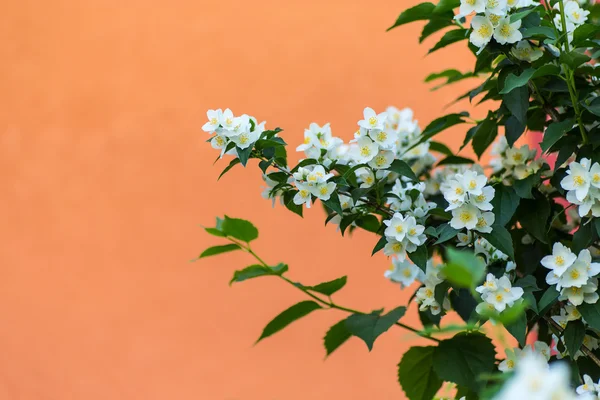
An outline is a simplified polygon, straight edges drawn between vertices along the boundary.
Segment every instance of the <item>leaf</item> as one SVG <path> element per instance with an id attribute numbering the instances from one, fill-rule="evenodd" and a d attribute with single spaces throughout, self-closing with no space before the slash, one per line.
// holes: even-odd
<path id="1" fill-rule="evenodd" d="M 428 51 L 429 54 L 456 42 L 467 39 L 467 35 L 468 31 L 467 29 L 455 29 L 445 33 L 435 46 Z"/>
<path id="2" fill-rule="evenodd" d="M 397 159 L 392 162 L 392 164 L 386 169 L 396 173 L 400 175 L 408 178 L 416 182 L 418 179 L 413 171 L 407 163 L 401 160 Z"/>
<path id="3" fill-rule="evenodd" d="M 442 18 L 432 18 L 424 27 L 422 31 L 421 35 L 419 39 L 419 43 L 421 43 L 428 37 L 438 31 L 445 28 L 453 25 L 452 20 L 452 16 L 446 19 Z"/>
<path id="4" fill-rule="evenodd" d="M 525 132 L 526 125 L 519 121 L 515 116 L 511 115 L 505 122 L 505 135 L 508 143 L 511 148 L 514 144 L 521 136 Z"/>
<path id="5" fill-rule="evenodd" d="M 493 207 L 493 211 L 495 215 L 495 224 L 505 226 L 512 218 L 520 202 L 520 199 L 513 188 L 499 184 L 494 187 L 495 191 L 494 198 L 490 201 Z"/>
<path id="6" fill-rule="evenodd" d="M 547 199 L 541 195 L 537 195 L 533 200 L 522 199 L 518 209 L 518 219 L 524 229 L 535 238 L 543 243 L 547 243 L 547 221 L 551 213 L 551 209 Z"/>
<path id="7" fill-rule="evenodd" d="M 482 261 L 471 251 L 459 251 L 449 247 L 446 252 L 448 261 L 446 265 L 442 267 L 442 271 L 445 275 L 446 279 L 458 287 L 473 288 L 482 280 L 485 273 L 485 267 Z"/>
<path id="8" fill-rule="evenodd" d="M 529 68 L 525 70 L 518 76 L 512 73 L 508 75 L 504 83 L 504 88 L 498 93 L 503 94 L 508 93 L 514 89 L 520 87 L 528 85 L 529 81 L 535 78 L 550 75 L 559 75 L 561 71 L 559 66 L 551 64 L 546 64 L 538 69 L 533 68 Z"/>
<path id="9" fill-rule="evenodd" d="M 474 163 L 474 161 L 470 159 L 458 156 L 450 155 L 442 160 L 436 165 L 438 166 L 445 165 L 472 164 Z"/>
<path id="10" fill-rule="evenodd" d="M 534 37 L 542 37 L 551 39 L 555 40 L 556 36 L 555 32 L 551 27 L 543 26 L 536 26 L 528 28 L 522 30 L 523 39 Z"/>
<path id="11" fill-rule="evenodd" d="M 514 180 L 513 187 L 518 196 L 525 199 L 533 199 L 532 191 L 533 187 L 539 183 L 539 176 L 535 175 L 531 175 L 526 178 L 519 180 Z"/>
<path id="12" fill-rule="evenodd" d="M 204 228 L 206 232 L 214 236 L 222 237 L 226 237 L 226 234 L 221 231 L 220 229 L 214 228 Z"/>
<path id="13" fill-rule="evenodd" d="M 574 48 L 575 48 L 581 43 L 585 42 L 589 39 L 594 39 L 600 31 L 600 26 L 598 25 L 587 23 L 589 24 L 584 24 L 579 26 L 574 30 L 573 35 L 573 39 L 571 43 Z"/>
<path id="14" fill-rule="evenodd" d="M 498 131 L 497 123 L 493 117 L 493 114 L 490 112 L 485 120 L 478 125 L 474 135 L 472 139 L 472 146 L 479 159 L 481 156 L 489 146 L 495 139 L 497 135 Z"/>
<path id="15" fill-rule="evenodd" d="M 435 135 L 440 132 L 450 127 L 458 124 L 465 123 L 464 117 L 469 114 L 449 114 L 442 117 L 438 118 L 433 121 L 423 130 L 419 144 L 428 140 Z"/>
<path id="16" fill-rule="evenodd" d="M 236 150 L 241 164 L 245 167 L 250 157 L 252 150 L 253 150 L 253 146 L 248 146 L 247 148 L 243 149 L 236 147 Z"/>
<path id="17" fill-rule="evenodd" d="M 573 50 L 569 52 L 561 52 L 559 59 L 561 63 L 568 65 L 571 69 L 575 69 L 581 65 L 591 60 L 589 56 L 579 52 L 577 50 Z"/>
<path id="18" fill-rule="evenodd" d="M 527 332 L 526 333 L 527 327 L 527 318 L 525 313 L 521 313 L 521 315 L 513 322 L 504 326 L 510 334 L 517 340 L 520 346 L 524 346 L 526 342 Z"/>
<path id="19" fill-rule="evenodd" d="M 429 256 L 428 255 L 428 251 L 426 246 L 424 245 L 420 245 L 422 246 L 418 246 L 414 252 L 408 254 L 410 259 L 424 272 L 426 271 L 426 267 Z"/>
<path id="20" fill-rule="evenodd" d="M 429 144 L 429 149 L 430 151 L 434 151 L 448 156 L 452 156 L 453 154 L 452 150 L 451 150 L 445 145 L 439 142 L 431 141 Z"/>
<path id="21" fill-rule="evenodd" d="M 448 223 L 440 225 L 437 229 L 438 235 L 438 240 L 434 243 L 436 244 L 440 244 L 445 242 L 453 238 L 457 235 L 459 231 L 453 228 L 448 224 Z"/>
<path id="22" fill-rule="evenodd" d="M 344 214 L 343 213 L 343 210 L 341 206 L 338 194 L 334 191 L 331 195 L 329 199 L 324 201 L 322 199 L 322 202 L 326 207 L 340 215 Z"/>
<path id="23" fill-rule="evenodd" d="M 384 248 L 387 243 L 387 238 L 384 236 L 379 239 L 379 240 L 376 244 L 372 252 L 372 256 Z"/>
<path id="24" fill-rule="evenodd" d="M 368 215 L 360 216 L 355 222 L 357 226 L 365 230 L 373 233 L 377 233 L 382 225 L 376 216 L 370 214 Z"/>
<path id="25" fill-rule="evenodd" d="M 222 231 L 227 235 L 246 242 L 250 242 L 258 237 L 258 231 L 256 227 L 250 222 L 246 220 L 235 218 L 231 218 L 225 215 L 221 228 Z"/>
<path id="26" fill-rule="evenodd" d="M 434 14 L 440 14 L 445 13 L 454 9 L 460 6 L 460 0 L 440 0 L 436 5 L 433 11 Z"/>
<path id="27" fill-rule="evenodd" d="M 535 8 L 527 10 L 521 12 L 515 13 L 511 15 L 510 16 L 510 22 L 511 24 L 516 22 L 524 18 L 534 11 L 535 11 Z"/>
<path id="28" fill-rule="evenodd" d="M 276 333 L 295 321 L 303 317 L 316 310 L 322 308 L 319 304 L 311 300 L 303 301 L 296 304 L 287 309 L 275 317 L 272 321 L 267 324 L 257 342 Z"/>
<path id="29" fill-rule="evenodd" d="M 236 165 L 240 163 L 240 159 L 238 158 L 234 158 L 227 167 L 222 171 L 217 180 L 221 180 L 219 179 L 232 168 Z"/>
<path id="30" fill-rule="evenodd" d="M 268 268 L 262 265 L 256 264 L 234 272 L 234 276 L 229 283 L 230 285 L 235 282 L 241 282 L 250 279 L 263 276 L 281 275 L 287 271 L 289 267 L 285 264 L 278 264 L 277 266 Z"/>
<path id="31" fill-rule="evenodd" d="M 412 347 L 404 354 L 398 366 L 398 379 L 401 386 L 409 400 L 431 400 L 442 386 L 443 382 L 433 370 L 433 356 L 436 348 L 432 346 L 426 347 Z"/>
<path id="32" fill-rule="evenodd" d="M 474 311 L 478 303 L 468 289 L 461 288 L 463 289 L 454 290 L 451 292 L 450 297 L 451 304 L 453 308 L 465 322 L 469 322 Z M 439 283 L 436 287 L 436 290 L 440 285 Z M 438 301 L 440 305 L 443 302 Z"/>
<path id="33" fill-rule="evenodd" d="M 503 103 L 517 120 L 522 123 L 526 125 L 527 117 L 527 111 L 529 107 L 529 91 L 527 87 L 523 86 L 524 87 L 519 87 L 511 91 L 503 96 Z"/>
<path id="34" fill-rule="evenodd" d="M 199 258 L 203 258 L 205 257 L 212 256 L 228 252 L 240 249 L 240 247 L 236 244 L 226 244 L 228 245 L 223 245 L 211 247 L 205 250 L 200 254 Z"/>
<path id="35" fill-rule="evenodd" d="M 303 209 L 302 205 L 298 205 L 294 203 L 293 199 L 295 195 L 298 191 L 296 190 L 289 190 L 284 193 L 283 197 L 284 203 L 287 209 L 300 216 L 301 218 L 303 215 Z"/>
<path id="36" fill-rule="evenodd" d="M 452 338 L 442 341 L 435 350 L 433 356 L 433 369 L 441 380 L 453 382 L 459 385 L 467 387 L 476 392 L 482 388 L 483 383 L 478 377 L 489 374 L 494 370 L 495 354 L 494 346 L 489 338 L 479 333 L 459 333 Z"/>
<path id="37" fill-rule="evenodd" d="M 594 304 L 590 304 L 584 303 L 576 308 L 577 309 L 590 327 L 597 330 L 600 329 L 600 303 L 598 302 Z"/>
<path id="38" fill-rule="evenodd" d="M 483 237 L 493 246 L 505 254 L 510 258 L 514 260 L 514 249 L 511 235 L 505 227 L 497 224 L 492 224 L 492 233 L 478 233 Z"/>
<path id="39" fill-rule="evenodd" d="M 346 319 L 346 326 L 351 333 L 365 341 L 369 350 L 372 350 L 373 345 L 376 338 L 388 330 L 392 326 L 405 314 L 406 308 L 401 306 L 391 311 L 383 316 L 376 312 L 369 314 L 354 314 Z"/>
<path id="40" fill-rule="evenodd" d="M 538 287 L 537 282 L 535 277 L 531 275 L 527 275 L 522 278 L 518 279 L 514 284 L 514 286 L 520 287 L 524 289 L 524 291 L 530 291 L 530 292 L 542 290 Z"/>
<path id="41" fill-rule="evenodd" d="M 597 116 L 600 116 L 600 98 L 597 97 L 592 99 L 588 104 L 584 102 L 582 102 L 582 106 L 588 111 L 593 114 Z"/>
<path id="42" fill-rule="evenodd" d="M 581 320 L 577 320 L 573 321 L 569 321 L 565 329 L 563 334 L 565 345 L 572 359 L 582 346 L 582 345 L 586 332 L 585 326 Z"/>
<path id="43" fill-rule="evenodd" d="M 429 20 L 435 8 L 434 4 L 427 2 L 413 7 L 406 10 L 401 13 L 393 25 L 387 29 L 387 31 L 410 22 L 421 20 Z"/>
<path id="44" fill-rule="evenodd" d="M 588 247 L 595 239 L 595 229 L 592 223 L 588 222 L 584 223 L 583 220 L 580 225 L 578 230 L 574 233 L 571 247 L 573 251 L 578 253 L 582 250 Z"/>
<path id="45" fill-rule="evenodd" d="M 540 299 L 538 305 L 539 315 L 542 315 L 557 301 L 560 294 L 554 286 L 550 286 L 544 293 Z M 600 313 L 599 315 L 599 323 L 600 321 Z"/>
<path id="46" fill-rule="evenodd" d="M 346 319 L 343 319 L 331 327 L 327 332 L 324 338 L 324 344 L 326 351 L 326 355 L 328 356 L 334 351 L 338 348 L 349 339 L 352 335 L 346 326 Z"/>
<path id="47" fill-rule="evenodd" d="M 561 122 L 555 122 L 549 125 L 545 131 L 541 145 L 540 144 L 542 151 L 546 152 L 551 147 L 567 132 L 572 129 L 573 125 L 573 119 L 569 118 Z"/>
<path id="48" fill-rule="evenodd" d="M 323 295 L 330 296 L 345 286 L 347 282 L 347 276 L 343 276 L 343 277 L 333 280 L 321 283 L 317 285 L 313 286 L 302 286 L 306 289 L 323 294 Z"/>

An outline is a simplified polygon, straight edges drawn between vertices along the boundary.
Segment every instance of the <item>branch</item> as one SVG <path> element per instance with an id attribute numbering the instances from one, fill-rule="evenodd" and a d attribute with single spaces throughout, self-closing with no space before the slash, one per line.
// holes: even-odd
<path id="1" fill-rule="evenodd" d="M 598 366 L 600 366 L 600 360 L 589 348 L 582 344 L 581 347 L 581 351 L 587 356 Z M 559 324 L 555 322 L 552 318 L 545 315 L 543 318 L 545 320 L 550 324 L 561 334 L 564 330 Z M 571 355 L 572 358 L 575 355 Z"/>

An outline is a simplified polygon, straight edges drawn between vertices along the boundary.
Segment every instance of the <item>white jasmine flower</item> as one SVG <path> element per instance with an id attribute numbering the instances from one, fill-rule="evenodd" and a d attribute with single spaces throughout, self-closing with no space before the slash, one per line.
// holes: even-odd
<path id="1" fill-rule="evenodd" d="M 507 0 L 487 0 L 486 2 L 485 11 L 496 15 L 506 15 L 507 4 Z"/>
<path id="2" fill-rule="evenodd" d="M 470 204 L 466 204 L 452 210 L 452 215 L 453 217 L 450 222 L 450 226 L 455 229 L 459 230 L 463 228 L 470 230 L 475 229 L 479 220 L 481 213 L 478 208 Z"/>
<path id="3" fill-rule="evenodd" d="M 454 179 L 450 179 L 443 183 L 440 188 L 446 200 L 449 204 L 449 206 L 446 210 L 448 211 L 455 208 L 460 207 L 466 201 L 467 191 L 463 184 L 462 180 Z"/>
<path id="4" fill-rule="evenodd" d="M 306 176 L 305 180 L 311 184 L 320 184 L 325 182 L 334 175 L 330 173 L 326 173 L 324 167 L 320 165 L 316 165 Z"/>
<path id="5" fill-rule="evenodd" d="M 312 194 L 321 200 L 325 201 L 329 200 L 331 195 L 334 191 L 337 185 L 333 182 L 325 183 L 320 183 L 313 186 L 309 186 Z"/>
<path id="6" fill-rule="evenodd" d="M 485 175 L 480 175 L 474 171 L 466 171 L 460 176 L 463 186 L 470 195 L 478 195 L 482 194 L 482 188 L 487 184 L 487 179 Z M 459 176 L 457 173 L 457 179 Z"/>
<path id="7" fill-rule="evenodd" d="M 506 352 L 506 359 L 501 362 L 498 366 L 498 369 L 502 372 L 509 372 L 515 369 L 518 361 L 521 356 L 522 351 L 518 347 L 513 349 L 506 349 L 505 354 Z"/>
<path id="8" fill-rule="evenodd" d="M 415 301 L 420 305 L 419 308 L 420 311 L 425 311 L 429 308 L 433 315 L 437 315 L 441 312 L 441 308 L 439 304 L 435 299 L 434 295 L 435 291 L 435 285 L 427 283 L 416 292 Z"/>
<path id="9" fill-rule="evenodd" d="M 521 40 L 513 46 L 511 50 L 511 54 L 516 58 L 522 61 L 526 61 L 530 63 L 537 60 L 543 55 L 543 51 L 538 47 L 532 47 L 528 40 Z"/>
<path id="10" fill-rule="evenodd" d="M 366 107 L 363 112 L 364 119 L 359 121 L 358 124 L 361 127 L 367 129 L 375 129 L 382 130 L 385 128 L 385 124 L 387 116 L 387 113 L 384 112 L 377 115 L 374 110 L 370 107 Z"/>
<path id="11" fill-rule="evenodd" d="M 400 283 L 402 288 L 410 286 L 419 276 L 422 272 L 419 267 L 407 260 L 401 260 L 393 259 L 392 261 L 393 263 L 392 268 L 384 273 L 384 276 L 392 281 Z"/>
<path id="12" fill-rule="evenodd" d="M 481 298 L 486 302 L 493 305 L 498 312 L 505 311 L 506 307 L 514 305 L 515 301 L 521 298 L 524 292 L 522 288 L 518 287 L 513 287 L 508 277 L 505 275 L 496 282 L 496 290 L 485 290 Z"/>
<path id="13" fill-rule="evenodd" d="M 407 216 L 406 217 L 399 213 L 395 213 L 392 218 L 388 220 L 384 220 L 383 222 L 387 227 L 384 232 L 387 237 L 392 238 L 400 242 L 403 242 L 405 238 L 409 228 L 413 225 L 410 223 L 415 220 L 413 216 L 411 222 L 410 218 L 412 218 Z"/>
<path id="14" fill-rule="evenodd" d="M 585 374 L 583 377 L 583 385 L 581 385 L 576 388 L 576 393 L 580 395 L 581 395 L 585 393 L 596 394 L 600 390 L 600 386 L 594 383 L 592 379 L 589 375 Z"/>
<path id="15" fill-rule="evenodd" d="M 600 188 L 600 164 L 596 162 L 591 166 L 590 171 L 590 185 L 596 188 Z"/>
<path id="16" fill-rule="evenodd" d="M 264 126 L 265 122 L 255 127 L 254 131 L 251 132 L 247 131 L 242 132 L 237 135 L 230 136 L 231 141 L 235 143 L 237 147 L 241 149 L 245 149 L 252 145 L 259 139 L 260 135 L 264 130 Z"/>
<path id="17" fill-rule="evenodd" d="M 455 17 L 455 19 L 459 19 L 463 17 L 467 16 L 473 13 L 473 12 L 478 13 L 484 13 L 486 6 L 486 0 L 461 0 L 460 4 L 459 13 Z"/>
<path id="18" fill-rule="evenodd" d="M 590 188 L 591 180 L 589 168 L 589 159 L 582 159 L 581 163 L 573 162 L 569 164 L 569 169 L 566 176 L 560 182 L 562 188 L 568 191 L 574 191 L 577 200 L 582 201 L 587 195 Z"/>
<path id="19" fill-rule="evenodd" d="M 483 212 L 478 218 L 476 225 L 474 229 L 480 232 L 484 233 L 488 233 L 492 232 L 492 226 L 495 220 L 495 215 L 491 212 Z"/>
<path id="20" fill-rule="evenodd" d="M 391 165 L 395 158 L 395 153 L 391 151 L 387 150 L 382 150 L 370 161 L 369 161 L 368 165 L 375 169 L 386 169 Z"/>
<path id="21" fill-rule="evenodd" d="M 328 123 L 322 126 L 322 127 L 315 123 L 311 123 L 308 129 L 305 129 L 304 134 L 304 142 L 296 148 L 297 151 L 305 151 L 312 147 L 328 149 L 332 138 L 330 124 Z"/>
<path id="22" fill-rule="evenodd" d="M 581 262 L 576 261 L 561 275 L 557 284 L 557 290 L 559 290 L 563 287 L 575 287 L 579 288 L 586 284 L 588 280 L 587 266 Z"/>
<path id="23" fill-rule="evenodd" d="M 416 246 L 413 248 L 414 245 L 411 242 L 406 245 L 404 243 L 388 237 L 387 242 L 383 249 L 383 253 L 387 256 L 395 256 L 402 261 L 406 259 L 407 248 L 410 247 L 410 248 L 416 249 Z"/>
<path id="24" fill-rule="evenodd" d="M 521 19 L 513 23 L 510 23 L 510 17 L 506 17 L 500 20 L 498 24 L 494 30 L 493 36 L 496 41 L 501 44 L 512 43 L 516 43 L 522 39 L 522 35 L 519 29 L 521 25 Z"/>
<path id="25" fill-rule="evenodd" d="M 474 45 L 480 48 L 480 52 L 488 44 L 492 37 L 494 33 L 494 27 L 489 19 L 483 16 L 476 16 L 472 18 L 471 27 L 473 30 L 469 37 L 469 41 Z"/>
<path id="26" fill-rule="evenodd" d="M 570 249 L 558 242 L 553 245 L 553 250 L 552 255 L 546 256 L 542 258 L 541 263 L 545 268 L 551 269 L 554 273 L 560 277 L 575 261 L 577 257 Z"/>
<path id="27" fill-rule="evenodd" d="M 218 110 L 208 110 L 207 113 L 208 122 L 205 123 L 202 128 L 205 132 L 211 133 L 215 131 L 219 126 L 222 118 L 223 113 L 221 109 L 216 109 Z"/>
<path id="28" fill-rule="evenodd" d="M 382 130 L 370 130 L 368 134 L 374 142 L 376 142 L 380 147 L 385 149 L 389 149 L 393 148 L 395 144 L 398 139 L 398 134 L 394 130 L 386 128 Z"/>
<path id="29" fill-rule="evenodd" d="M 492 273 L 488 273 L 485 280 L 482 285 L 477 287 L 476 290 L 479 293 L 483 295 L 498 290 L 498 280 Z"/>
<path id="30" fill-rule="evenodd" d="M 367 136 L 357 139 L 357 146 L 352 149 L 352 156 L 354 160 L 357 164 L 362 164 L 367 163 L 370 161 L 378 154 L 379 148 L 378 144 L 374 142 Z"/>
<path id="31" fill-rule="evenodd" d="M 231 131 L 233 131 L 235 124 L 235 119 L 231 110 L 228 107 L 222 114 L 220 119 L 220 123 L 224 130 L 225 129 Z"/>
<path id="32" fill-rule="evenodd" d="M 457 236 L 458 242 L 457 246 L 459 247 L 463 247 L 468 245 L 472 243 L 472 236 L 471 232 L 467 232 L 466 234 L 462 233 L 458 233 Z"/>
<path id="33" fill-rule="evenodd" d="M 470 203 L 474 205 L 479 209 L 483 211 L 490 211 L 494 208 L 490 202 L 494 197 L 495 193 L 495 189 L 490 186 L 486 186 L 481 189 L 482 193 L 478 195 L 470 196 Z"/>
<path id="34" fill-rule="evenodd" d="M 297 182 L 296 185 L 299 191 L 295 195 L 293 199 L 294 204 L 299 205 L 306 204 L 306 208 L 310 208 L 311 204 L 312 197 L 311 188 L 308 184 Z"/>
<path id="35" fill-rule="evenodd" d="M 599 297 L 597 292 L 597 279 L 593 278 L 587 283 L 581 287 L 575 287 L 563 288 L 560 293 L 561 293 L 559 300 L 569 300 L 572 304 L 576 306 L 580 305 L 584 302 L 589 304 L 593 304 L 597 302 Z"/>
<path id="36" fill-rule="evenodd" d="M 355 171 L 357 177 L 361 183 L 360 187 L 363 188 L 367 188 L 372 186 L 375 182 L 375 176 L 372 171 L 368 168 L 360 168 Z"/>
<path id="37" fill-rule="evenodd" d="M 222 150 L 221 155 L 222 158 L 224 151 L 227 146 L 228 142 L 228 140 L 226 137 L 219 134 L 216 134 L 211 140 L 211 147 L 215 149 Z"/>
<path id="38" fill-rule="evenodd" d="M 587 19 L 587 17 L 590 13 L 590 11 L 582 9 L 576 1 L 569 1 L 564 4 L 564 9 L 565 15 L 570 21 L 576 25 L 580 25 L 584 23 Z"/>

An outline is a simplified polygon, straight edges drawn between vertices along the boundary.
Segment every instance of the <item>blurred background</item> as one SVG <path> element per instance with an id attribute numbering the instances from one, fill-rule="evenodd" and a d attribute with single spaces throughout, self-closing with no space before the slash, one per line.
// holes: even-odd
<path id="1" fill-rule="evenodd" d="M 445 105 L 478 83 L 471 81 L 434 92 L 422 80 L 430 73 L 452 67 L 465 71 L 475 60 L 462 43 L 424 57 L 440 35 L 417 44 L 422 22 L 384 32 L 402 10 L 418 2 L 399 0 L 208 1 L 24 0 L 5 3 L 0 18 L 0 206 L 3 214 L 0 229 L 0 399 L 217 399 L 403 399 L 395 368 L 406 348 L 421 341 L 398 328 L 379 338 L 371 352 L 355 337 L 325 360 L 322 339 L 327 329 L 345 316 L 337 311 L 318 311 L 269 339 L 253 346 L 265 324 L 279 312 L 303 298 L 301 293 L 277 280 L 263 279 L 227 286 L 233 271 L 253 263 L 242 252 L 189 263 L 206 247 L 220 242 L 200 229 L 224 214 L 252 220 L 261 232 L 255 248 L 268 263 L 288 262 L 291 278 L 309 285 L 348 274 L 350 283 L 337 297 L 340 304 L 365 310 L 406 304 L 410 294 L 382 278 L 390 263 L 383 255 L 369 256 L 377 238 L 363 232 L 342 239 L 333 226 L 323 227 L 324 216 L 319 206 L 308 211 L 303 219 L 261 198 L 262 179 L 254 161 L 246 170 L 239 167 L 216 182 L 227 161 L 212 165 L 217 153 L 204 141 L 209 137 L 201 129 L 207 108 L 231 108 L 235 114 L 247 113 L 267 122 L 267 128 L 282 127 L 294 161 L 301 156 L 293 151 L 310 122 L 331 123 L 334 135 L 350 139 L 366 105 L 382 112 L 386 106 L 412 107 L 422 127 L 447 111 L 472 110 L 467 102 L 444 109 Z M 446 131 L 439 139 L 458 149 L 466 127 Z M 418 325 L 414 304 L 404 322 Z M 486 114 L 480 107 L 473 115 Z"/>

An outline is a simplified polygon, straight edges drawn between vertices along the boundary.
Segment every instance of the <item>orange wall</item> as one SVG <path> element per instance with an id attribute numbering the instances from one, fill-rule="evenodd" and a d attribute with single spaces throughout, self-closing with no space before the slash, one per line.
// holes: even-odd
<path id="1" fill-rule="evenodd" d="M 427 46 L 418 46 L 419 24 L 385 32 L 400 11 L 416 2 L 392 0 L 279 1 L 135 0 L 21 0 L 4 3 L 0 19 L 0 205 L 2 220 L 0 227 L 0 399 L 162 399 L 328 399 L 403 398 L 396 380 L 396 365 L 406 348 L 420 341 L 396 328 L 378 340 L 370 355 L 363 343 L 354 338 L 325 362 L 321 339 L 328 327 L 344 316 L 336 311 L 317 312 L 270 339 L 253 346 L 263 326 L 280 311 L 302 298 L 302 294 L 272 279 L 256 280 L 229 288 L 227 284 L 233 270 L 252 263 L 243 253 L 189 264 L 201 250 L 219 241 L 199 229 L 223 213 L 256 221 L 261 233 L 256 249 L 270 262 L 288 261 L 292 278 L 309 284 L 349 274 L 348 287 L 338 296 L 340 303 L 366 310 L 405 304 L 411 294 L 382 279 L 389 262 L 381 255 L 369 257 L 376 238 L 360 233 L 351 240 L 339 236 L 331 225 L 324 229 L 321 208 L 312 209 L 304 220 L 260 198 L 261 182 L 257 168 L 237 169 L 217 183 L 216 178 L 225 164 L 211 166 L 216 154 L 205 141 L 208 136 L 200 130 L 207 108 L 231 107 L 235 113 L 249 113 L 285 129 L 284 138 L 295 147 L 309 122 L 332 123 L 334 134 L 349 139 L 366 104 L 380 111 L 389 104 L 412 107 L 423 126 L 442 112 L 443 106 L 475 83 L 431 93 L 422 81 L 427 74 L 450 67 L 468 68 L 474 60 L 460 44 L 425 58 Z M 443 136 L 456 148 L 465 129 L 456 129 Z M 413 308 L 407 321 L 416 324 Z"/>

